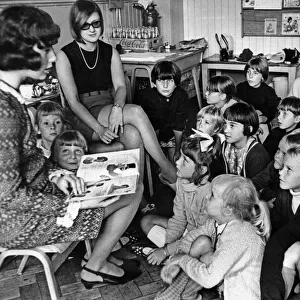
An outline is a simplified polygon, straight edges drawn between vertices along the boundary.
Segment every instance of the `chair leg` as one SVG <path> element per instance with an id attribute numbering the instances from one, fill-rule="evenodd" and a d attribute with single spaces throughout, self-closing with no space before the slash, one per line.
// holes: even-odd
<path id="1" fill-rule="evenodd" d="M 91 242 L 90 240 L 85 240 L 85 244 L 87 252 L 88 258 L 87 256 L 88 260 L 91 256 L 92 251 Z"/>
<path id="2" fill-rule="evenodd" d="M 149 193 L 150 197 L 152 197 L 154 193 L 153 186 L 153 182 L 151 168 L 151 163 L 149 154 L 146 151 L 145 153 L 146 168 L 147 174 L 148 183 Z"/>
<path id="3" fill-rule="evenodd" d="M 26 254 L 25 257 L 24 255 L 17 271 L 18 276 L 19 275 L 22 275 L 24 269 L 29 258 L 28 254 L 27 256 Z"/>

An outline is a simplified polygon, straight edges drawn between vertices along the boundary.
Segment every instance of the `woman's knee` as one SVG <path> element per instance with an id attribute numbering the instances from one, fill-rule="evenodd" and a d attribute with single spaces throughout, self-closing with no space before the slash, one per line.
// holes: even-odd
<path id="1" fill-rule="evenodd" d="M 204 254 L 208 252 L 212 251 L 212 242 L 210 237 L 203 235 L 201 236 L 199 236 L 192 244 L 190 251 L 190 255 L 194 257 L 199 257 Z"/>
<path id="2" fill-rule="evenodd" d="M 147 120 L 148 118 L 142 107 L 134 104 L 127 104 L 124 108 L 123 113 L 125 120 L 125 122 L 133 121 L 134 124 L 137 121 L 145 121 L 145 117 Z"/>
<path id="3" fill-rule="evenodd" d="M 293 268 L 299 263 L 300 259 L 300 242 L 295 242 L 291 247 L 290 246 L 286 252 L 285 251 L 283 265 L 290 268 Z"/>

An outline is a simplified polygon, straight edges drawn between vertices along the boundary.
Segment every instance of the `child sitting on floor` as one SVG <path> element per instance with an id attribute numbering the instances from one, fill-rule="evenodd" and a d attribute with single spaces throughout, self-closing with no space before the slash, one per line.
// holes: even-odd
<path id="1" fill-rule="evenodd" d="M 226 75 L 221 75 L 219 76 L 213 76 L 209 79 L 207 87 L 207 91 L 205 92 L 205 96 L 208 104 L 214 105 L 220 109 L 222 114 L 224 113 L 226 109 L 235 103 L 239 101 L 236 95 L 236 88 L 235 84 L 233 80 L 230 76 Z"/>
<path id="2" fill-rule="evenodd" d="M 269 156 L 262 144 L 258 143 L 256 139 L 253 136 L 257 131 L 259 127 L 259 120 L 258 115 L 253 106 L 243 102 L 235 103 L 224 112 L 225 125 L 224 127 L 225 141 L 222 146 L 223 163 L 225 168 L 225 173 L 240 175 L 245 177 L 250 178 L 262 171 L 268 164 L 270 160 Z"/>
<path id="3" fill-rule="evenodd" d="M 265 148 L 271 157 L 273 157 L 277 148 L 279 142 L 284 135 L 291 132 L 295 129 L 300 127 L 300 99 L 296 97 L 291 96 L 283 99 L 280 103 L 278 107 L 279 114 L 278 117 L 278 127 L 274 128 L 267 137 L 263 144 Z"/>
<path id="4" fill-rule="evenodd" d="M 161 61 L 155 65 L 151 73 L 151 80 L 155 87 L 147 89 L 141 91 L 140 96 L 140 104 L 148 116 L 151 123 L 157 133 L 160 144 L 163 148 L 167 148 L 169 158 L 174 164 L 180 155 L 180 148 L 182 135 L 188 116 L 188 96 L 185 90 L 179 87 L 181 79 L 181 72 L 179 68 L 175 63 L 168 61 Z"/>
<path id="5" fill-rule="evenodd" d="M 35 129 L 37 133 L 42 138 L 37 138 L 37 147 L 42 149 L 45 157 L 49 158 L 51 155 L 51 146 L 55 138 L 62 132 L 66 129 L 66 121 L 64 111 L 62 107 L 57 103 L 53 101 L 47 101 L 40 104 L 37 109 L 36 114 L 36 120 Z"/>
<path id="6" fill-rule="evenodd" d="M 279 99 L 276 94 L 274 89 L 264 82 L 268 79 L 269 71 L 268 63 L 266 59 L 262 57 L 254 57 L 249 60 L 246 65 L 244 71 L 245 76 L 247 80 L 238 84 L 237 87 L 237 97 L 251 105 L 262 114 L 262 116 L 266 117 L 265 123 L 272 121 L 275 116 L 280 97 Z"/>
<path id="7" fill-rule="evenodd" d="M 182 270 L 168 288 L 156 296 L 155 300 L 170 299 L 176 300 L 197 299 L 199 290 L 203 287 L 210 288 L 223 282 L 224 300 L 260 300 L 260 286 L 259 282 L 262 259 L 266 241 L 270 234 L 270 220 L 266 204 L 259 200 L 254 186 L 249 180 L 240 176 L 223 174 L 217 177 L 212 181 L 210 194 L 204 207 L 204 211 L 210 217 L 203 226 L 188 233 L 180 242 L 178 249 L 178 253 L 171 257 L 162 271 L 163 279 L 169 282 L 177 275 L 180 267 Z M 213 251 L 207 253 L 209 246 Z"/>
<path id="8" fill-rule="evenodd" d="M 206 134 L 202 133 L 201 135 L 188 138 L 182 142 L 181 157 L 176 161 L 178 179 L 176 185 L 177 189 L 173 209 L 173 217 L 169 219 L 155 215 L 148 215 L 144 216 L 141 222 L 141 226 L 148 238 L 160 248 L 153 251 L 147 258 L 149 263 L 154 264 L 159 264 L 163 261 L 170 255 L 176 253 L 177 244 L 184 233 L 204 224 L 207 218 L 201 212 L 202 203 L 205 196 L 209 191 L 210 165 L 220 146 L 219 136 L 214 135 L 213 138 Z M 136 249 L 141 252 L 144 249 Z"/>

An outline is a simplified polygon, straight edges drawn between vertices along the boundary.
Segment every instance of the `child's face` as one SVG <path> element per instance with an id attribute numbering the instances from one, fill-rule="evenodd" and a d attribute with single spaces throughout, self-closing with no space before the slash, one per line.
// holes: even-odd
<path id="1" fill-rule="evenodd" d="M 217 91 L 206 91 L 205 94 L 206 99 L 208 104 L 214 105 L 221 108 L 224 104 L 225 98 L 226 100 L 226 95 Z"/>
<path id="2" fill-rule="evenodd" d="M 220 223 L 222 223 L 222 218 L 223 214 L 222 212 L 224 203 L 223 205 L 222 193 L 224 189 L 224 188 L 213 185 L 212 185 L 211 189 L 211 193 L 209 197 L 207 199 L 206 206 L 204 210 L 204 212 L 208 214 L 210 217 L 214 219 Z"/>
<path id="3" fill-rule="evenodd" d="M 252 68 L 247 69 L 246 78 L 247 80 L 249 85 L 254 88 L 258 88 L 261 84 L 262 80 L 262 74 L 256 70 Z"/>
<path id="4" fill-rule="evenodd" d="M 292 157 L 291 155 L 287 154 L 284 159 L 284 164 L 283 169 L 279 171 L 280 179 L 280 188 L 283 189 L 288 190 L 286 189 L 291 189 L 295 192 L 299 192 L 300 190 L 300 156 L 296 156 Z"/>
<path id="5" fill-rule="evenodd" d="M 166 80 L 157 79 L 156 82 L 156 87 L 158 92 L 162 95 L 168 98 L 169 97 L 171 96 L 176 87 L 176 85 L 173 79 L 164 79 Z"/>
<path id="6" fill-rule="evenodd" d="M 244 125 L 241 123 L 233 121 L 227 120 L 225 120 L 225 125 L 224 130 L 225 138 L 227 142 L 233 144 L 236 148 L 240 148 L 244 146 L 245 146 L 246 143 L 248 138 L 244 134 Z"/>
<path id="7" fill-rule="evenodd" d="M 283 129 L 287 131 L 291 131 L 292 130 L 296 127 L 298 123 L 300 118 L 290 111 L 288 110 L 281 110 L 280 108 L 278 118 L 279 128 Z"/>
<path id="8" fill-rule="evenodd" d="M 52 143 L 55 138 L 63 131 L 64 127 L 64 125 L 60 116 L 59 115 L 51 114 L 53 115 L 40 116 L 40 119 L 38 125 L 38 133 L 40 133 L 42 137 L 42 139 L 50 143 Z"/>
<path id="9" fill-rule="evenodd" d="M 81 158 L 84 154 L 84 150 L 80 147 L 78 146 L 73 145 L 69 146 L 58 146 L 57 148 L 57 152 L 55 155 L 55 159 L 57 164 L 62 168 L 69 170 L 74 170 L 78 169 Z"/>
<path id="10" fill-rule="evenodd" d="M 279 143 L 277 152 L 276 153 L 274 157 L 274 168 L 280 170 L 284 167 L 283 166 L 284 157 L 286 153 L 289 148 L 289 146 L 286 142 L 286 138 L 284 136 Z"/>
<path id="11" fill-rule="evenodd" d="M 180 149 L 181 154 L 180 158 L 176 161 L 177 175 L 179 177 L 187 179 L 191 179 L 193 174 L 195 170 L 195 164 L 188 156 L 184 155 L 182 151 Z"/>
<path id="12" fill-rule="evenodd" d="M 215 133 L 215 123 L 211 115 L 207 114 L 202 115 L 204 116 L 197 116 L 197 120 L 196 127 L 197 130 L 207 134 L 212 135 Z"/>

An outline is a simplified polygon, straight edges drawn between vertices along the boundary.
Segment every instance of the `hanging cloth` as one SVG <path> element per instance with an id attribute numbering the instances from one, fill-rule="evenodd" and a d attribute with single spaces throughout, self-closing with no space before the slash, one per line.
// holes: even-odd
<path id="1" fill-rule="evenodd" d="M 109 0 L 109 8 L 110 10 L 115 9 L 120 9 L 124 7 L 124 0 Z"/>

